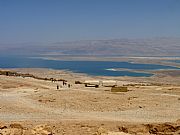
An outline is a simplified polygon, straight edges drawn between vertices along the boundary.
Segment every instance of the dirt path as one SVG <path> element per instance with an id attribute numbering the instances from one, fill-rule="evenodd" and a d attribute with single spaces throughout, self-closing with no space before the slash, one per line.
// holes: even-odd
<path id="1" fill-rule="evenodd" d="M 132 109 L 132 110 L 104 112 L 85 112 L 87 111 L 81 112 L 80 113 L 79 111 L 67 109 L 65 104 L 63 108 L 58 108 L 50 107 L 46 106 L 46 105 L 26 97 L 30 94 L 32 94 L 33 90 L 31 89 L 22 89 L 21 91 L 3 92 L 1 92 L 0 97 L 0 103 L 5 105 L 3 106 L 7 106 L 7 110 L 3 111 L 0 112 L 0 119 L 7 120 L 27 120 L 31 119 L 56 120 L 64 120 L 66 119 L 71 120 L 69 119 L 76 120 L 89 120 L 110 121 L 115 121 L 136 122 L 141 122 L 145 123 L 152 122 L 162 122 L 173 121 L 177 120 L 178 117 L 180 117 L 180 109 L 175 106 L 173 110 L 174 115 L 172 115 L 172 108 L 161 110 L 154 112 L 154 110 L 144 108 Z M 165 95 L 160 95 L 163 96 L 167 96 L 167 94 Z M 24 92 L 26 93 L 21 93 Z M 11 109 L 13 110 L 8 110 Z"/>

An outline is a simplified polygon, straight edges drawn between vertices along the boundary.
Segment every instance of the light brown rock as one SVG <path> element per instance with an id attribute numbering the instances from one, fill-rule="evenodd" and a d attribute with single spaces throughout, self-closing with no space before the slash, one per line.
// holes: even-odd
<path id="1" fill-rule="evenodd" d="M 46 125 L 38 125 L 33 129 L 32 130 L 32 134 L 35 135 L 52 135 L 53 133 L 52 132 L 52 128 L 50 126 Z"/>
<path id="2" fill-rule="evenodd" d="M 108 132 L 108 134 L 106 135 L 130 135 L 130 134 L 122 132 Z"/>
<path id="3" fill-rule="evenodd" d="M 107 130 L 107 129 L 100 127 L 97 132 L 97 135 L 130 135 L 130 134 L 122 132 L 112 132 Z"/>
<path id="4" fill-rule="evenodd" d="M 3 135 L 23 135 L 23 130 L 22 129 L 14 128 L 7 128 L 0 130 L 0 134 Z"/>
<path id="5" fill-rule="evenodd" d="M 0 129 L 2 129 L 7 128 L 6 124 L 2 122 L 0 122 Z"/>
<path id="6" fill-rule="evenodd" d="M 108 133 L 108 132 L 105 128 L 101 127 L 100 127 L 97 132 L 97 135 L 107 135 Z"/>
<path id="7" fill-rule="evenodd" d="M 13 128 L 23 129 L 23 126 L 21 124 L 15 123 L 10 124 L 10 127 Z"/>

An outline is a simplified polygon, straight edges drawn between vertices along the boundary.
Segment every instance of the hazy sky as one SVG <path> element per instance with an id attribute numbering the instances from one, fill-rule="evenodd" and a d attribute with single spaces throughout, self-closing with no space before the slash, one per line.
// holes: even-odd
<path id="1" fill-rule="evenodd" d="M 180 37 L 180 0 L 0 0 L 0 43 L 25 42 L 34 42 L 38 41 L 49 42 L 90 39 L 131 38 L 158 37 Z"/>

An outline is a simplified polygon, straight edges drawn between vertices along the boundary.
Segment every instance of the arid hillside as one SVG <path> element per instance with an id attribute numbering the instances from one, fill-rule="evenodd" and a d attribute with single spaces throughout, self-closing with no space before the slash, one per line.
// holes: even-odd
<path id="1" fill-rule="evenodd" d="M 59 70 L 45 69 L 18 69 L 10 70 L 8 75 L 0 74 L 0 135 L 180 135 L 180 108 L 179 110 L 180 103 L 180 88 L 179 77 L 176 76 L 172 77 L 167 75 L 166 77 L 151 77 L 147 78 L 121 77 L 112 78 L 108 77 L 93 77 L 82 74 Z M 97 88 L 93 87 L 87 87 L 83 84 L 75 84 L 75 81 L 85 82 L 83 80 L 112 80 L 112 79 L 117 81 L 117 85 L 127 87 L 128 91 L 124 92 L 112 92 L 110 87 L 106 87 L 101 85 Z M 61 79 L 65 79 L 70 86 L 66 85 L 63 85 L 63 81 L 44 80 L 41 78 L 53 78 L 57 80 Z M 59 89 L 57 89 L 57 85 L 59 85 Z M 174 83 L 170 84 L 172 80 Z M 15 74 L 16 71 L 19 74 Z"/>
<path id="2" fill-rule="evenodd" d="M 67 42 L 45 43 L 31 43 L 9 44 L 0 44 L 0 51 L 1 55 L 4 52 L 14 54 L 32 54 L 37 55 L 41 54 L 48 55 L 69 55 L 82 56 L 86 55 L 95 56 L 179 56 L 180 48 L 180 38 L 153 38 L 151 39 L 122 39 L 100 40 L 87 40 L 75 41 Z"/>

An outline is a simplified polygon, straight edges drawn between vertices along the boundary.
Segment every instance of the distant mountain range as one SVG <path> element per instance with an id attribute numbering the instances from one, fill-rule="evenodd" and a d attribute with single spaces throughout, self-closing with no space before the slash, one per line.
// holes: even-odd
<path id="1" fill-rule="evenodd" d="M 180 38 L 153 38 L 151 39 L 119 39 L 97 40 L 87 40 L 75 41 L 67 42 L 45 43 L 32 43 L 10 44 L 0 44 L 0 52 L 1 54 L 5 53 L 14 54 L 43 55 L 75 55 L 82 56 L 86 55 L 95 56 L 180 56 Z"/>

